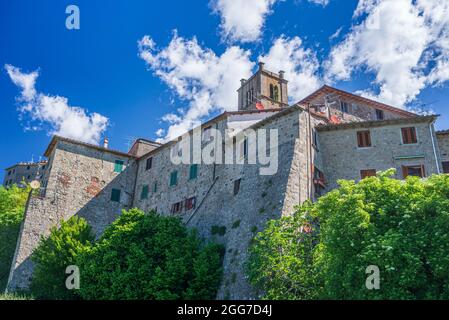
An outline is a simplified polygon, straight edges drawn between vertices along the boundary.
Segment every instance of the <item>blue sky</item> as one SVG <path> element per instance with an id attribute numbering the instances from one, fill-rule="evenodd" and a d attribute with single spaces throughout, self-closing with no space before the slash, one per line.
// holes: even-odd
<path id="1" fill-rule="evenodd" d="M 427 0 L 264 0 L 168 1 L 49 1 L 0 1 L 0 133 L 0 169 L 21 161 L 37 160 L 43 153 L 53 132 L 96 143 L 107 136 L 113 149 L 126 150 L 130 139 L 141 137 L 152 139 L 169 138 L 190 127 L 225 110 L 235 110 L 239 80 L 255 70 L 259 60 L 265 61 L 268 69 L 285 69 L 290 82 L 290 100 L 294 102 L 325 83 L 405 108 L 415 107 L 421 103 L 433 103 L 426 108 L 442 115 L 437 128 L 449 128 L 449 113 L 445 107 L 448 99 L 449 59 L 449 9 L 445 1 Z M 76 4 L 80 11 L 80 30 L 66 29 L 66 6 Z"/>

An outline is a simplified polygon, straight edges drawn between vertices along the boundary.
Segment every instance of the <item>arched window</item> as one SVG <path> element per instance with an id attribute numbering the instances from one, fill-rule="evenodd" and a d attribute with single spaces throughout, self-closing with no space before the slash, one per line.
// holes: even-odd
<path id="1" fill-rule="evenodd" d="M 273 99 L 274 99 L 274 87 L 271 83 L 270 85 L 270 98 Z"/>
<path id="2" fill-rule="evenodd" d="M 274 89 L 274 98 L 272 98 L 276 101 L 280 100 L 279 99 L 279 91 L 278 86 L 275 86 Z"/>

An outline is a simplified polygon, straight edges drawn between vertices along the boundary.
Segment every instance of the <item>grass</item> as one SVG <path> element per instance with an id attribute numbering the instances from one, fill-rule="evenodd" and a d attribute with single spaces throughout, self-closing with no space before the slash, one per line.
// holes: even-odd
<path id="1" fill-rule="evenodd" d="M 20 295 L 9 293 L 3 293 L 5 294 L 0 294 L 0 301 L 3 300 L 34 300 L 32 297 L 24 295 Z"/>

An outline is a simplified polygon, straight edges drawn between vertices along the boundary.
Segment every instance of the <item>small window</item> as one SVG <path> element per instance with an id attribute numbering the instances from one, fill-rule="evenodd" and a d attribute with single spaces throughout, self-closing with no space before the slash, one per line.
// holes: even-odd
<path id="1" fill-rule="evenodd" d="M 116 202 L 120 202 L 121 192 L 121 190 L 119 189 L 112 189 L 111 192 L 111 201 Z"/>
<path id="2" fill-rule="evenodd" d="M 239 192 L 241 181 L 241 179 L 238 179 L 234 181 L 234 195 L 237 195 Z"/>
<path id="3" fill-rule="evenodd" d="M 273 84 L 270 84 L 270 88 L 269 86 L 270 92 L 270 98 L 273 99 L 274 99 L 274 88 Z"/>
<path id="4" fill-rule="evenodd" d="M 123 171 L 124 161 L 120 160 L 117 160 L 115 161 L 114 172 L 119 173 L 121 173 Z"/>
<path id="5" fill-rule="evenodd" d="M 141 200 L 148 199 L 149 188 L 148 185 L 144 185 L 142 188 L 141 195 Z"/>
<path id="6" fill-rule="evenodd" d="M 368 130 L 364 131 L 361 131 L 357 132 L 358 147 L 361 148 L 371 147 L 371 142 L 370 131 Z"/>
<path id="7" fill-rule="evenodd" d="M 196 206 L 196 197 L 192 197 L 190 198 L 185 200 L 185 209 L 187 210 L 191 210 L 195 208 Z"/>
<path id="8" fill-rule="evenodd" d="M 375 177 L 376 175 L 376 170 L 372 169 L 367 169 L 365 170 L 361 170 L 360 175 L 361 173 L 361 179 L 364 179 L 368 177 Z"/>
<path id="9" fill-rule="evenodd" d="M 203 141 L 209 141 L 211 138 L 211 132 L 212 126 L 210 126 L 206 127 L 203 131 Z"/>
<path id="10" fill-rule="evenodd" d="M 272 98 L 276 101 L 279 101 L 279 90 L 278 86 L 274 86 L 274 98 Z"/>
<path id="11" fill-rule="evenodd" d="M 192 180 L 197 178 L 198 170 L 198 164 L 194 164 L 190 166 L 189 180 Z"/>
<path id="12" fill-rule="evenodd" d="M 9 171 L 8 174 L 9 177 L 11 175 L 11 171 Z"/>
<path id="13" fill-rule="evenodd" d="M 180 202 L 178 202 L 172 205 L 171 212 L 174 214 L 180 213 L 182 210 L 182 201 Z"/>
<path id="14" fill-rule="evenodd" d="M 157 191 L 157 182 L 154 182 L 153 188 L 153 192 L 156 193 Z"/>
<path id="15" fill-rule="evenodd" d="M 349 111 L 349 104 L 346 102 L 341 102 L 341 111 L 345 113 L 348 113 Z"/>
<path id="16" fill-rule="evenodd" d="M 444 173 L 448 174 L 449 172 L 449 161 L 444 161 L 446 162 L 442 162 L 443 168 L 443 173 Z"/>
<path id="17" fill-rule="evenodd" d="M 152 158 L 148 158 L 146 161 L 146 170 L 150 170 L 152 167 L 152 159 L 154 158 L 150 157 Z"/>
<path id="18" fill-rule="evenodd" d="M 408 177 L 409 176 L 414 176 L 422 178 L 426 177 L 425 176 L 425 170 L 424 165 L 418 165 L 414 166 L 403 166 L 402 169 L 403 173 L 403 177 L 404 179 Z"/>
<path id="19" fill-rule="evenodd" d="M 177 171 L 173 171 L 170 175 L 170 186 L 176 186 L 178 181 L 178 173 Z"/>
<path id="20" fill-rule="evenodd" d="M 46 166 L 44 166 L 46 165 L 42 166 L 42 170 L 45 170 Z"/>
<path id="21" fill-rule="evenodd" d="M 312 142 L 314 147 L 318 147 L 318 138 L 317 131 L 314 129 L 312 129 L 312 132 L 313 142 Z"/>
<path id="22" fill-rule="evenodd" d="M 413 144 L 417 143 L 416 127 L 409 127 L 407 128 L 403 128 L 401 129 L 402 133 L 402 138 L 403 144 Z"/>
<path id="23" fill-rule="evenodd" d="M 379 120 L 384 120 L 384 111 L 382 110 L 376 109 L 376 119 Z"/>
<path id="24" fill-rule="evenodd" d="M 25 169 L 30 170 L 30 166 L 26 166 L 28 167 Z"/>

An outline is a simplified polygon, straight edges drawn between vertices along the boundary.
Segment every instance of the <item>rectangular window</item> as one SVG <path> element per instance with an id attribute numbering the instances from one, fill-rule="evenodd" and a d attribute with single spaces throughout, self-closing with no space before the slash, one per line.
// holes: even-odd
<path id="1" fill-rule="evenodd" d="M 154 158 L 150 157 L 152 158 L 148 158 L 146 161 L 146 170 L 150 170 L 152 167 L 152 159 Z"/>
<path id="2" fill-rule="evenodd" d="M 347 113 L 349 112 L 349 104 L 346 102 L 341 102 L 341 111 Z"/>
<path id="3" fill-rule="evenodd" d="M 182 210 L 182 201 L 180 202 L 178 202 L 172 205 L 171 212 L 174 214 L 180 213 Z"/>
<path id="4" fill-rule="evenodd" d="M 203 141 L 209 141 L 211 138 L 211 132 L 212 126 L 210 126 L 206 127 L 203 131 Z"/>
<path id="5" fill-rule="evenodd" d="M 381 110 L 376 109 L 376 119 L 379 120 L 384 120 L 384 112 L 385 111 Z"/>
<path id="6" fill-rule="evenodd" d="M 443 173 L 444 173 L 448 174 L 449 172 L 449 161 L 446 161 L 442 163 L 443 167 Z"/>
<path id="7" fill-rule="evenodd" d="M 176 186 L 178 181 L 178 173 L 177 171 L 173 171 L 170 175 L 170 186 Z"/>
<path id="8" fill-rule="evenodd" d="M 376 175 L 376 170 L 372 169 L 367 169 L 365 170 L 361 170 L 360 175 L 361 173 L 361 179 L 364 179 L 368 177 L 375 177 Z"/>
<path id="9" fill-rule="evenodd" d="M 191 210 L 195 208 L 196 206 L 196 197 L 192 197 L 190 198 L 185 200 L 185 209 L 187 210 Z"/>
<path id="10" fill-rule="evenodd" d="M 245 158 L 247 157 L 248 153 L 248 139 L 246 138 L 244 138 L 244 140 L 240 142 L 240 146 L 239 144 L 240 150 L 240 157 Z"/>
<path id="11" fill-rule="evenodd" d="M 146 199 L 148 199 L 149 188 L 148 185 L 144 185 L 142 188 L 141 195 L 141 200 Z"/>
<path id="12" fill-rule="evenodd" d="M 238 179 L 234 181 L 234 195 L 237 195 L 239 191 L 240 187 L 241 179 Z"/>
<path id="13" fill-rule="evenodd" d="M 425 170 L 424 165 L 418 165 L 414 166 L 402 166 L 403 176 L 404 179 L 408 177 L 409 176 L 416 176 L 422 178 L 426 177 L 425 176 Z"/>
<path id="14" fill-rule="evenodd" d="M 11 175 L 11 171 L 9 171 L 8 174 L 9 177 Z"/>
<path id="15" fill-rule="evenodd" d="M 123 171 L 124 161 L 120 160 L 115 160 L 114 172 L 119 173 L 121 173 Z"/>
<path id="16" fill-rule="evenodd" d="M 120 202 L 121 192 L 121 190 L 119 189 L 112 189 L 111 192 L 111 201 L 116 202 Z"/>
<path id="17" fill-rule="evenodd" d="M 404 144 L 413 144 L 417 143 L 416 127 L 409 127 L 407 128 L 401 128 L 403 145 Z"/>
<path id="18" fill-rule="evenodd" d="M 317 131 L 314 129 L 312 129 L 312 138 L 313 136 L 312 140 L 313 146 L 318 147 L 318 138 Z"/>
<path id="19" fill-rule="evenodd" d="M 371 147 L 371 142 L 370 131 L 368 130 L 364 131 L 361 131 L 357 132 L 357 135 L 358 147 L 361 148 Z"/>
<path id="20" fill-rule="evenodd" d="M 155 182 L 153 186 L 153 192 L 156 193 L 157 191 L 157 182 Z"/>
<path id="21" fill-rule="evenodd" d="M 198 170 L 198 165 L 196 164 L 194 164 L 190 166 L 189 180 L 192 180 L 197 178 Z"/>

